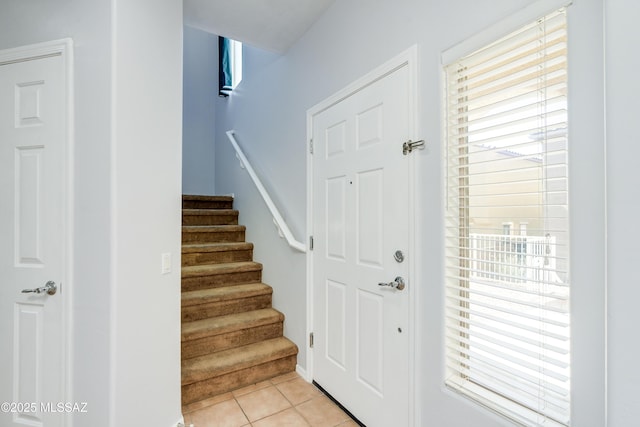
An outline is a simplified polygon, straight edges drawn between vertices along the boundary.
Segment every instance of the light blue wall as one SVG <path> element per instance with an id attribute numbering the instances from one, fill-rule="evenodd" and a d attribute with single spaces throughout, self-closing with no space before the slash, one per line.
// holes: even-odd
<path id="1" fill-rule="evenodd" d="M 182 175 L 183 194 L 215 195 L 215 176 L 214 172 L 215 152 L 215 111 L 218 88 L 218 36 L 185 25 L 184 29 L 183 96 L 183 135 L 182 142 L 183 152 Z"/>
<path id="2" fill-rule="evenodd" d="M 418 340 L 419 426 L 495 426 L 506 422 L 442 389 L 442 299 L 442 258 L 441 75 L 440 53 L 534 2 L 529 0 L 392 1 L 338 0 L 286 54 L 281 56 L 246 47 L 244 79 L 236 92 L 226 101 L 218 101 L 216 127 L 216 192 L 235 193 L 243 224 L 248 225 L 248 239 L 256 243 L 255 258 L 265 264 L 264 280 L 274 287 L 274 305 L 286 314 L 285 333 L 300 346 L 299 364 L 306 369 L 305 256 L 292 251 L 279 239 L 265 207 L 243 170 L 238 167 L 224 132 L 235 128 L 238 141 L 267 185 L 299 240 L 306 240 L 306 110 L 416 43 L 419 51 L 419 97 L 420 135 L 429 141 L 417 160 L 420 194 L 416 202 L 420 211 L 418 238 L 421 243 L 419 269 L 422 312 L 418 313 L 420 336 Z M 635 163 L 638 146 L 633 117 L 638 117 L 638 87 L 631 74 L 638 67 L 635 42 L 640 37 L 634 24 L 638 18 L 638 5 L 630 0 L 575 0 L 569 10 L 570 32 L 570 76 L 572 133 L 578 142 L 572 150 L 572 274 L 578 290 L 572 302 L 575 314 L 574 361 L 581 374 L 575 381 L 575 425 L 603 427 L 606 401 L 610 404 L 609 427 L 626 427 L 640 418 L 638 403 L 640 380 L 629 368 L 640 349 L 638 342 L 627 337 L 637 335 L 634 307 L 640 293 L 633 266 L 638 254 L 640 204 L 633 186 L 640 180 Z M 605 176 L 605 106 L 607 112 L 607 171 Z M 608 329 L 605 319 L 607 277 L 608 281 Z M 607 358 L 609 369 L 607 396 L 604 368 Z M 609 225 L 609 242 L 605 245 L 606 225 Z M 609 268 L 606 274 L 606 248 L 609 252 Z M 609 346 L 607 353 L 604 347 L 606 333 Z M 587 366 L 596 366 L 595 370 L 586 373 Z M 610 201 L 605 205 L 606 190 Z M 605 70 L 607 78 L 605 105 Z"/>

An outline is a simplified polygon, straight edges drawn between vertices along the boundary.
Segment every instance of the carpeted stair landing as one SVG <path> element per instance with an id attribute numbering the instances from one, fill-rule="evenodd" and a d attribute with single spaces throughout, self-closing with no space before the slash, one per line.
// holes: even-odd
<path id="1" fill-rule="evenodd" d="M 297 351 L 296 345 L 282 336 L 284 315 L 271 307 L 272 288 L 261 282 L 262 265 L 253 261 L 253 244 L 245 242 L 245 227 L 238 224 L 238 211 L 233 210 L 233 198 L 224 196 L 201 196 L 183 195 L 182 244 L 182 403 L 184 408 L 218 395 L 295 370 Z"/>

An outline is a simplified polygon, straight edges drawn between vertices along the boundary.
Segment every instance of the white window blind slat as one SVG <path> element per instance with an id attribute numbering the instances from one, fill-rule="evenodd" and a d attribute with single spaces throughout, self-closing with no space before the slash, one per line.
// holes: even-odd
<path id="1" fill-rule="evenodd" d="M 524 425 L 570 425 L 570 302 L 568 212 L 567 40 L 565 9 L 544 17 L 497 41 L 446 66 L 446 180 L 445 256 L 446 384 L 451 388 Z"/>
<path id="2" fill-rule="evenodd" d="M 486 391 L 480 388 L 485 384 L 494 384 L 497 389 L 497 399 L 502 401 L 505 414 L 519 421 L 524 413 L 527 417 L 522 424 L 530 424 L 530 419 L 540 417 L 529 408 L 535 408 L 539 403 L 535 392 L 540 384 L 534 383 L 527 384 L 521 381 L 524 374 L 519 372 L 519 376 L 509 374 L 514 370 L 500 369 L 503 367 L 492 365 L 484 365 L 488 367 L 487 371 L 475 372 L 473 377 L 469 377 L 470 369 L 459 369 L 460 376 L 472 378 L 471 386 L 469 392 L 476 393 L 477 398 L 484 399 L 488 398 Z M 556 426 L 565 424 L 554 420 L 568 419 L 569 415 L 564 409 L 567 405 L 568 398 L 559 393 L 550 393 L 546 402 L 549 418 L 540 418 L 540 424 Z M 503 398 L 509 395 L 518 394 L 521 404 L 517 406 L 512 401 Z M 544 384 L 550 390 L 554 388 L 552 384 Z M 491 396 L 495 401 L 496 397 Z"/>
<path id="3" fill-rule="evenodd" d="M 510 294 L 517 295 L 522 298 L 530 299 L 532 295 L 536 297 L 537 303 L 541 303 L 543 298 L 552 298 L 562 302 L 570 300 L 564 289 L 567 285 L 563 283 L 558 283 L 550 280 L 546 284 L 545 289 L 541 289 L 540 286 L 533 287 L 524 287 L 517 285 L 513 285 L 507 280 L 501 281 L 490 278 L 485 280 L 481 277 L 477 277 L 478 288 L 484 287 L 490 289 L 486 293 L 490 294 L 495 293 L 499 295 Z M 448 261 L 459 262 L 466 264 L 472 264 L 472 267 L 467 267 L 462 270 L 467 274 L 456 276 L 453 273 L 452 277 L 461 280 L 465 280 L 471 275 L 477 275 L 500 265 L 506 265 L 510 267 L 519 267 L 519 264 L 507 264 L 506 262 L 490 261 L 466 258 L 457 258 L 453 256 L 448 256 Z M 468 286 L 462 287 L 451 285 L 458 289 L 468 292 L 476 292 L 474 287 L 472 288 Z M 505 274 L 506 278 L 518 279 L 522 278 L 522 274 L 516 274 L 509 276 Z M 545 280 L 539 280 L 541 283 Z M 485 261 L 488 265 L 484 265 Z"/>
<path id="4" fill-rule="evenodd" d="M 529 343 L 510 337 L 508 333 L 504 333 L 496 328 L 492 330 L 482 327 L 476 325 L 474 331 L 474 340 L 479 343 L 485 343 L 495 345 L 495 348 L 502 349 L 518 357 L 526 358 L 538 358 L 538 353 L 536 349 L 543 346 L 550 356 L 544 357 L 544 362 L 565 369 L 568 365 L 565 355 L 569 354 L 567 350 L 559 347 L 543 345 L 533 340 Z M 453 328 L 449 331 L 456 331 L 462 334 L 467 334 L 466 328 L 459 326 L 457 328 Z M 507 339 L 501 339 L 500 337 L 509 338 Z M 493 334 L 487 332 L 495 332 Z M 496 352 L 492 350 L 492 354 Z M 481 347 L 475 347 L 481 349 Z"/>
<path id="5" fill-rule="evenodd" d="M 527 375 L 534 378 L 544 374 L 545 379 L 543 382 L 548 383 L 554 382 L 565 384 L 569 381 L 569 377 L 558 372 L 560 369 L 551 369 L 558 366 L 551 364 L 549 359 L 542 360 L 537 363 L 532 359 L 520 354 L 514 352 L 509 349 L 488 343 L 484 343 L 479 339 L 465 341 L 471 350 L 459 354 L 465 357 L 464 368 L 473 371 L 474 366 L 468 361 L 477 358 L 479 362 L 483 362 L 484 365 L 480 364 L 477 368 L 479 373 L 485 373 L 490 369 L 483 369 L 483 367 L 504 366 L 505 370 L 510 369 L 509 376 L 524 377 Z M 540 379 L 533 382 L 540 384 Z M 518 376 L 518 372 L 523 373 Z"/>
<path id="6" fill-rule="evenodd" d="M 473 310 L 468 312 L 470 316 L 476 317 L 475 323 L 480 327 L 497 332 L 519 341 L 542 347 L 547 347 L 559 353 L 566 354 L 566 350 L 565 346 L 557 346 L 551 343 L 555 339 L 562 343 L 566 342 L 566 338 L 560 334 L 553 334 L 546 331 L 542 332 L 532 327 L 520 324 L 512 323 L 512 330 L 508 331 L 501 327 L 501 318 Z M 461 324 L 468 322 L 468 318 L 463 317 L 459 313 L 446 315 L 453 325 L 457 321 Z M 530 335 L 522 331 L 531 332 L 538 335 L 536 338 L 530 338 Z"/>
<path id="7" fill-rule="evenodd" d="M 518 105 L 524 107 L 528 106 L 527 102 L 531 102 L 531 95 L 537 92 L 537 87 L 534 87 L 529 91 L 505 94 L 506 98 L 496 98 L 494 95 L 486 98 L 473 98 L 473 102 L 467 102 L 461 97 L 455 109 L 448 111 L 448 116 L 449 124 L 454 123 L 458 119 L 463 117 L 467 120 L 473 120 L 479 117 L 483 117 L 488 112 L 491 114 L 501 111 L 505 108 L 511 111 L 514 105 Z M 565 86 L 562 80 L 557 85 L 547 85 L 549 93 L 558 95 L 551 95 L 550 100 L 554 103 L 564 98 L 560 93 Z M 472 103 L 474 107 L 473 111 L 469 111 L 464 108 Z M 452 95 L 459 95 L 458 90 Z M 539 105 L 534 101 L 534 105 Z"/>
<path id="8" fill-rule="evenodd" d="M 457 301 L 461 303 L 466 303 L 479 310 L 487 309 L 495 312 L 503 317 L 502 321 L 506 328 L 512 329 L 514 319 L 520 319 L 534 321 L 539 326 L 549 328 L 558 327 L 565 328 L 570 325 L 568 322 L 552 317 L 553 311 L 545 316 L 541 316 L 543 310 L 524 310 L 523 307 L 518 307 L 517 302 L 510 305 L 505 304 L 501 304 L 497 298 L 492 300 L 482 299 L 479 294 L 471 292 L 469 297 L 458 297 Z M 463 314 L 467 312 L 462 308 L 459 313 Z M 451 287 L 446 289 L 451 292 Z"/>
<path id="9" fill-rule="evenodd" d="M 485 369 L 478 372 L 466 368 L 464 357 L 460 356 L 454 359 L 456 363 L 448 366 L 456 370 L 461 374 L 467 376 L 473 375 L 484 382 L 489 382 L 489 379 L 501 383 L 501 389 L 511 389 L 511 394 L 518 393 L 533 401 L 537 396 L 537 390 L 539 382 L 535 376 L 528 375 L 524 372 L 513 373 L 513 368 L 505 365 L 489 363 L 482 361 L 477 362 Z M 560 410 L 568 400 L 569 394 L 566 388 L 549 383 L 546 383 L 552 397 L 548 400 Z"/>
<path id="10" fill-rule="evenodd" d="M 501 131 L 503 128 L 524 131 L 528 130 L 534 132 L 540 132 L 540 122 L 539 111 L 531 105 L 527 105 L 516 110 L 512 111 L 497 112 L 492 115 L 487 114 L 482 117 L 475 118 L 469 118 L 467 125 L 467 133 L 458 131 L 457 136 L 472 136 L 481 135 L 486 132 L 492 132 Z M 566 117 L 566 111 L 559 101 L 558 104 L 548 104 L 548 110 L 545 118 L 547 128 L 553 130 L 552 126 L 557 126 L 561 125 Z M 501 134 L 506 132 L 499 132 Z M 528 136 L 533 134 L 526 134 Z"/>

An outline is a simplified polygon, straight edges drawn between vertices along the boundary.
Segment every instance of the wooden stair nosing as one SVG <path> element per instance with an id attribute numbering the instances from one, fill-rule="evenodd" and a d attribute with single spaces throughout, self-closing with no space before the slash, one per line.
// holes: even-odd
<path id="1" fill-rule="evenodd" d="M 296 355 L 298 351 L 297 346 L 287 338 L 281 337 L 219 352 L 208 355 L 186 360 L 182 362 L 182 386 L 201 381 L 244 369 L 249 367 L 289 356 Z"/>
<path id="2" fill-rule="evenodd" d="M 284 320 L 284 315 L 280 312 L 272 308 L 255 310 L 221 316 L 189 322 L 182 325 L 181 340 L 183 342 L 200 339 L 206 337 L 224 334 L 234 331 L 275 323 L 282 323 Z"/>

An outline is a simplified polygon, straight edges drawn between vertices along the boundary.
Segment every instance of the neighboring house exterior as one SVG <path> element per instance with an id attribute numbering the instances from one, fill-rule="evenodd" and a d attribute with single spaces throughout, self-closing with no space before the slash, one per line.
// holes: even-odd
<path id="1" fill-rule="evenodd" d="M 180 417 L 179 283 L 180 197 L 183 188 L 198 189 L 193 173 L 181 184 L 182 62 L 182 4 L 180 0 L 88 0 L 44 1 L 2 0 L 0 7 L 0 49 L 67 37 L 75 42 L 75 179 L 72 332 L 71 354 L 74 368 L 69 386 L 74 400 L 89 401 L 89 413 L 76 416 L 75 426 L 175 426 Z M 415 379 L 417 385 L 416 426 L 487 427 L 509 423 L 447 392 L 442 385 L 442 171 L 441 52 L 533 2 L 526 0 L 386 1 L 338 0 L 284 56 L 246 47 L 244 79 L 236 94 L 207 106 L 214 115 L 215 164 L 196 166 L 216 184 L 205 189 L 221 194 L 234 193 L 258 261 L 265 263 L 264 280 L 274 286 L 274 306 L 286 314 L 285 334 L 299 345 L 299 368 L 306 369 L 306 256 L 291 251 L 277 236 L 267 211 L 233 156 L 224 131 L 234 129 L 297 236 L 306 237 L 306 110 L 415 43 L 419 53 L 419 129 L 428 146 L 418 161 L 418 197 L 421 293 Z M 569 111 L 576 154 L 571 158 L 573 223 L 573 282 L 590 291 L 571 302 L 577 314 L 577 362 L 599 367 L 590 378 L 574 377 L 573 388 L 586 391 L 576 401 L 575 426 L 626 427 L 640 419 L 640 374 L 633 368 L 639 350 L 636 313 L 640 292 L 634 267 L 640 257 L 640 204 L 637 187 L 640 177 L 636 162 L 640 152 L 636 128 L 640 91 L 635 74 L 640 65 L 637 47 L 640 6 L 632 0 L 574 0 L 569 19 L 574 108 Z M 160 276 L 160 253 L 174 254 L 174 273 Z M 188 29 L 185 44 L 203 35 Z M 201 88 L 216 97 L 215 86 Z M 515 235 L 522 224 L 514 221 Z"/>

